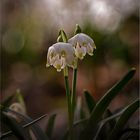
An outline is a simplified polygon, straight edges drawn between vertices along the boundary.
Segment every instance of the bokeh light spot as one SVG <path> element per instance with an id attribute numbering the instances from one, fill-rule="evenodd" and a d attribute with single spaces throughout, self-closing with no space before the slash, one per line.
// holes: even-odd
<path id="1" fill-rule="evenodd" d="M 19 30 L 13 30 L 11 29 L 9 30 L 3 35 L 2 40 L 2 44 L 6 52 L 7 51 L 9 53 L 17 53 L 22 50 L 23 46 L 24 48 L 25 41 L 23 33 Z"/>

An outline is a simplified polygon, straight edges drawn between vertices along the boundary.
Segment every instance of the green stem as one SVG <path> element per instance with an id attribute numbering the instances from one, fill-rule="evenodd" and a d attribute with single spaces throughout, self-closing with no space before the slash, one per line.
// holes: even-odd
<path id="1" fill-rule="evenodd" d="M 68 76 L 68 69 L 67 66 L 64 70 L 64 77 L 65 83 L 66 93 L 68 106 L 68 110 L 69 124 L 69 140 L 72 140 L 72 129 L 73 123 L 72 114 L 72 110 L 71 106 L 72 108 L 71 103 L 71 98 L 69 85 Z"/>
<path id="2" fill-rule="evenodd" d="M 68 77 L 68 67 L 65 67 L 64 70 L 64 77 L 65 83 L 66 93 L 68 106 L 68 110 L 69 124 L 69 140 L 72 140 L 73 138 L 73 122 L 72 107 L 71 96 L 70 91 Z M 60 30 L 59 35 L 60 37 L 58 38 L 63 40 L 62 41 L 66 43 L 67 41 L 68 43 L 68 39 L 65 32 L 63 31 L 65 30 Z"/>
<path id="3" fill-rule="evenodd" d="M 73 118 L 74 120 L 74 115 L 76 103 L 76 88 L 77 74 L 77 68 L 75 68 L 74 70 L 73 68 L 73 73 L 72 86 L 72 95 L 71 99 L 72 105 L 72 112 Z"/>

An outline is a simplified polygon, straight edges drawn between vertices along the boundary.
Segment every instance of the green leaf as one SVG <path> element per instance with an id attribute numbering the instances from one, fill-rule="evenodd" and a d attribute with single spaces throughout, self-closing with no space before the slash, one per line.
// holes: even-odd
<path id="1" fill-rule="evenodd" d="M 47 116 L 46 114 L 34 120 L 33 120 L 29 117 L 18 112 L 12 111 L 14 110 L 7 109 L 7 111 L 13 113 L 24 120 L 26 123 L 27 124 L 23 125 L 23 129 L 24 128 L 30 127 L 34 134 L 37 139 L 38 140 L 49 140 L 48 137 L 41 129 L 37 124 L 34 124 L 43 118 Z M 2 138 L 12 133 L 13 132 L 9 131 L 5 133 L 4 133 L 1 138 Z"/>
<path id="2" fill-rule="evenodd" d="M 80 119 L 85 119 L 86 118 L 86 114 L 84 110 L 83 109 L 82 107 L 80 110 Z"/>
<path id="3" fill-rule="evenodd" d="M 111 117 L 107 117 L 106 119 L 101 120 L 101 123 L 100 121 L 99 126 L 94 138 L 94 140 L 98 140 L 99 135 L 103 129 L 104 126 L 108 123 L 112 123 L 113 121 L 113 127 L 115 122 L 116 125 L 116 120 L 114 123 L 114 119 L 118 117 L 122 114 L 124 110 L 121 111 L 115 114 L 110 116 Z M 109 130 L 109 132 L 110 132 L 110 131 Z"/>
<path id="4" fill-rule="evenodd" d="M 114 98 L 123 88 L 129 81 L 134 75 L 136 70 L 135 68 L 132 68 L 123 78 L 108 91 L 98 102 L 95 107 L 93 111 L 92 112 L 90 122 L 92 122 L 100 120 L 104 112 L 107 108 L 110 103 Z"/>
<path id="5" fill-rule="evenodd" d="M 87 123 L 88 119 L 82 119 L 80 120 L 75 122 L 73 126 L 76 127 L 78 125 L 82 125 L 80 124 L 84 125 L 83 124 L 85 125 Z"/>
<path id="6" fill-rule="evenodd" d="M 137 100 L 131 104 L 127 107 L 126 106 L 125 110 L 118 120 L 114 128 L 109 136 L 108 140 L 117 140 L 119 135 L 121 131 L 124 127 L 126 123 L 128 120 L 139 107 L 140 100 L 139 99 Z"/>
<path id="7" fill-rule="evenodd" d="M 14 98 L 15 94 L 14 94 L 10 96 L 3 102 L 2 103 L 2 107 L 3 109 L 7 107 L 11 104 L 12 99 Z"/>
<path id="8" fill-rule="evenodd" d="M 97 134 L 100 136 L 96 136 L 98 137 L 96 138 L 101 137 L 105 139 L 107 139 L 108 135 L 108 132 L 111 132 L 114 127 L 116 123 L 116 117 L 119 117 L 115 115 L 115 117 L 110 119 L 110 120 L 105 123 L 104 124 L 102 127 L 102 129 L 98 130 L 97 133 L 99 131 L 100 134 Z M 108 109 L 104 112 L 103 117 L 103 119 L 107 119 L 113 116 L 113 115 L 109 109 Z M 100 127 L 102 124 L 101 122 L 101 125 L 99 121 L 100 126 L 99 124 Z"/>
<path id="9" fill-rule="evenodd" d="M 61 36 L 63 40 L 63 42 L 67 43 L 68 41 L 66 34 L 64 31 L 65 30 L 60 30 L 61 32 Z"/>
<path id="10" fill-rule="evenodd" d="M 18 102 L 25 108 L 25 104 L 24 99 L 20 91 L 20 89 L 17 89 L 16 92 L 16 97 Z"/>
<path id="11" fill-rule="evenodd" d="M 105 112 L 105 118 L 109 118 L 109 117 L 113 116 L 113 114 L 108 108 Z M 109 123 L 111 129 L 114 128 L 115 124 L 116 124 L 116 120 L 114 119 L 112 119 Z M 121 110 L 120 112 L 122 112 Z"/>
<path id="12" fill-rule="evenodd" d="M 16 121 L 16 120 L 5 113 L 2 113 L 3 117 L 1 118 L 3 118 L 2 122 L 3 122 L 8 126 L 9 126 L 14 135 L 21 140 L 31 140 L 31 139 L 28 134 L 26 130 L 22 127 L 23 126 Z M 1 138 L 5 138 L 3 137 L 5 136 L 1 137 Z"/>
<path id="13" fill-rule="evenodd" d="M 80 27 L 77 23 L 76 26 L 74 34 L 75 34 L 75 35 L 82 32 Z"/>
<path id="14" fill-rule="evenodd" d="M 1 112 L 4 108 L 4 107 L 1 103 L 0 106 L 0 114 Z"/>
<path id="15" fill-rule="evenodd" d="M 137 140 L 139 139 L 139 129 L 133 128 L 129 128 L 125 129 L 121 132 L 119 140 L 126 140 L 130 139 Z"/>
<path id="16" fill-rule="evenodd" d="M 93 139 L 93 133 L 92 131 L 94 126 L 96 128 L 98 123 L 102 117 L 102 116 L 104 112 L 107 108 L 110 103 L 114 98 L 123 88 L 129 81 L 134 75 L 136 70 L 135 68 L 131 68 L 129 72 L 116 84 L 96 103 L 96 105 L 93 110 L 90 117 L 86 127 L 85 128 L 85 129 L 81 135 L 81 140 L 89 139 L 87 140 L 89 140 Z"/>
<path id="17" fill-rule="evenodd" d="M 74 131 L 73 132 L 77 134 L 77 129 L 79 132 L 82 128 L 83 130 L 83 128 L 86 124 L 87 123 L 87 119 L 82 119 L 78 121 L 76 121 L 73 125 L 73 129 Z M 65 132 L 63 137 L 62 140 L 67 140 L 68 139 L 68 135 L 69 129 L 67 129 L 66 132 Z M 73 135 L 75 135 L 74 133 Z"/>
<path id="18" fill-rule="evenodd" d="M 54 126 L 56 115 L 57 114 L 52 114 L 54 115 L 51 115 L 48 121 L 48 126 L 47 124 L 46 132 L 47 134 L 50 139 L 52 138 L 52 134 L 53 132 Z"/>
<path id="19" fill-rule="evenodd" d="M 88 107 L 89 112 L 91 113 L 96 104 L 96 103 L 90 93 L 86 90 L 85 89 L 84 94 L 86 102 L 86 103 Z"/>
<path id="20" fill-rule="evenodd" d="M 74 115 L 74 122 L 85 118 L 86 116 L 86 115 L 82 106 L 82 97 L 80 96 L 78 97 L 77 98 L 76 105 Z"/>

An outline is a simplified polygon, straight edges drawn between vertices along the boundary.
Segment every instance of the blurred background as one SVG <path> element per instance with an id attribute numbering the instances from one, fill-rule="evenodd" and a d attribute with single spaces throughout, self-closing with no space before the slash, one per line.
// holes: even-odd
<path id="1" fill-rule="evenodd" d="M 81 0 L 77 1 L 71 0 L 1 0 L 1 16 L 0 20 L 1 42 L 1 76 L 1 102 L 9 96 L 15 93 L 17 88 L 19 88 L 25 99 L 28 115 L 33 118 L 37 118 L 43 114 L 57 112 L 58 114 L 59 121 L 57 125 L 62 125 L 65 115 L 67 112 L 66 107 L 65 90 L 63 80 L 63 73 L 58 73 L 53 67 L 47 68 L 45 66 L 48 47 L 55 43 L 57 38 L 59 29 L 63 28 L 67 34 L 68 38 L 72 37 L 74 32 L 75 26 L 78 23 L 81 27 L 83 32 L 92 37 L 97 47 L 97 48 L 92 57 L 87 56 L 83 61 L 79 61 L 77 85 L 77 96 L 81 97 L 84 89 L 88 89 L 92 94 L 96 101 L 116 82 L 132 67 L 136 67 L 137 71 L 134 78 L 120 94 L 113 101 L 109 107 L 113 111 L 126 105 L 135 99 L 139 96 L 139 17 L 139 13 L 138 9 L 139 5 L 138 0 Z M 70 70 L 70 78 L 72 75 L 72 70 Z"/>

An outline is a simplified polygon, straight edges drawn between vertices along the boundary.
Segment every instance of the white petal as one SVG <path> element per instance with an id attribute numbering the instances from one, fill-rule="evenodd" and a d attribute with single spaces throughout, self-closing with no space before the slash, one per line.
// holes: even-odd
<path id="1" fill-rule="evenodd" d="M 78 43 L 77 44 L 77 45 L 75 49 L 75 54 L 79 59 L 83 59 L 86 54 L 86 48 L 84 47 L 80 47 Z"/>
<path id="2" fill-rule="evenodd" d="M 56 60 L 58 59 L 57 55 L 51 58 L 49 58 L 50 60 L 50 65 L 53 65 Z"/>
<path id="3" fill-rule="evenodd" d="M 75 56 L 75 52 L 73 47 L 70 43 L 66 43 L 60 42 L 62 43 L 57 43 L 53 45 L 56 50 L 57 50 L 57 52 L 60 56 L 65 58 L 66 62 L 66 63 L 69 67 L 71 63 L 72 65 L 72 63 L 75 58 L 74 54 Z"/>
<path id="4" fill-rule="evenodd" d="M 61 69 L 64 69 L 66 65 L 66 61 L 65 58 L 61 57 Z"/>
<path id="5" fill-rule="evenodd" d="M 76 64 L 76 59 L 75 55 L 67 55 L 66 60 L 67 65 L 70 67 L 75 68 Z"/>
<path id="6" fill-rule="evenodd" d="M 80 34 L 76 34 L 75 36 L 68 40 L 68 42 L 72 44 L 73 46 L 77 46 L 76 45 L 78 41 L 81 46 L 82 46 L 83 43 L 87 45 L 88 43 L 93 44 L 94 44 L 94 42 L 91 37 L 90 37 L 87 35 L 83 33 L 78 33 Z"/>
<path id="7" fill-rule="evenodd" d="M 66 65 L 65 60 L 63 57 L 59 58 L 61 56 L 57 55 L 57 57 L 53 65 L 57 70 L 59 72 L 60 72 L 62 68 L 63 70 Z"/>
<path id="8" fill-rule="evenodd" d="M 59 53 L 60 54 L 62 50 L 67 51 L 68 50 L 72 51 L 73 49 L 72 45 L 70 43 L 58 42 L 59 43 L 55 43 L 53 46 L 55 49 L 56 53 Z"/>
<path id="9" fill-rule="evenodd" d="M 89 44 L 91 43 L 89 43 L 86 48 L 87 48 L 87 53 L 92 56 L 93 54 L 93 50 L 94 48 Z"/>
<path id="10" fill-rule="evenodd" d="M 51 59 L 55 59 L 53 58 L 57 55 L 56 54 L 55 50 L 53 46 L 51 46 L 48 50 L 47 58 L 47 62 L 46 66 L 48 66 L 52 65 L 51 61 L 53 60 Z"/>

